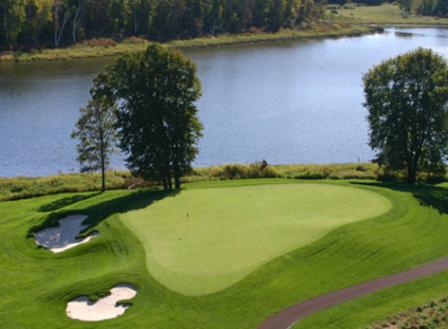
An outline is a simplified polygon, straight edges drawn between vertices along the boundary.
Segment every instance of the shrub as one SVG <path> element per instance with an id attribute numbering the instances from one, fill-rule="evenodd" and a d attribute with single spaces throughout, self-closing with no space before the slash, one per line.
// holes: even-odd
<path id="1" fill-rule="evenodd" d="M 139 37 L 132 36 L 132 37 L 127 38 L 123 40 L 123 43 L 126 44 L 139 44 L 148 43 L 149 41 L 149 40 Z"/>
<path id="2" fill-rule="evenodd" d="M 85 46 L 92 47 L 102 47 L 106 48 L 111 47 L 115 47 L 117 44 L 117 42 L 112 39 L 108 38 L 92 38 L 94 39 L 87 40 L 83 42 L 84 47 Z"/>

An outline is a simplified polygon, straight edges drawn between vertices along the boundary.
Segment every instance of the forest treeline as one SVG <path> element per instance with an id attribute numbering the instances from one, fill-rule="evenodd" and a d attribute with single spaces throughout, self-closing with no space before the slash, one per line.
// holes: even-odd
<path id="1" fill-rule="evenodd" d="M 212 36 L 225 33 L 255 32 L 259 30 L 275 32 L 283 28 L 291 28 L 311 25 L 322 17 L 324 12 L 324 0 L 0 0 L 0 50 L 67 46 L 86 40 L 105 37 L 120 40 L 124 38 L 136 36 L 158 41 L 182 38 L 191 38 L 207 35 Z"/>

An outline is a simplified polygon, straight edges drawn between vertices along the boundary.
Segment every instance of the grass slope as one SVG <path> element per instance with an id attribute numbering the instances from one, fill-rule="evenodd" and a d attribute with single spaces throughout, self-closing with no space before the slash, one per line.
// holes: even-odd
<path id="1" fill-rule="evenodd" d="M 189 295 L 199 295 L 216 292 L 233 284 L 262 264 L 280 255 L 310 243 L 339 226 L 379 215 L 387 211 L 391 204 L 388 199 L 378 194 L 354 188 L 328 184 L 283 184 L 279 185 L 264 185 L 228 188 L 191 189 L 181 192 L 173 197 L 164 199 L 145 209 L 129 212 L 120 217 L 123 221 L 143 243 L 147 256 L 146 260 L 149 272 L 161 283 L 178 292 Z"/>
<path id="2" fill-rule="evenodd" d="M 287 306 L 317 295 L 412 267 L 447 254 L 448 212 L 446 201 L 448 194 L 447 188 L 424 186 L 411 187 L 397 184 L 388 185 L 373 183 L 360 185 L 356 182 L 338 182 L 343 185 L 351 185 L 381 194 L 392 202 L 392 209 L 382 216 L 353 223 L 337 228 L 315 242 L 270 261 L 231 287 L 212 295 L 189 297 L 173 292 L 160 284 L 149 275 L 145 263 L 145 252 L 143 246 L 135 236 L 119 219 L 119 214 L 145 208 L 168 196 L 156 191 L 111 191 L 101 194 L 70 194 L 54 195 L 25 200 L 0 202 L 0 290 L 2 294 L 0 301 L 0 328 L 108 328 L 206 329 L 255 328 L 266 317 Z M 367 325 L 384 317 L 387 309 L 393 311 L 398 308 L 396 300 L 401 300 L 402 307 L 410 297 L 416 304 L 418 297 L 424 300 L 446 293 L 448 274 L 441 274 L 406 285 L 404 299 L 399 299 L 401 286 L 345 304 L 327 317 L 334 324 L 331 328 L 356 328 Z M 103 322 L 89 323 L 72 320 L 65 316 L 65 306 L 67 301 L 81 294 L 98 294 L 121 282 L 128 282 L 135 285 L 140 293 L 133 299 L 133 306 L 121 317 Z M 34 227 L 47 225 L 49 220 L 68 213 L 87 213 L 100 235 L 89 243 L 56 255 L 37 247 L 28 234 Z M 192 184 L 186 189 L 265 184 L 298 183 L 290 180 L 251 180 Z M 84 196 L 77 201 L 56 210 L 58 202 L 70 198 L 76 201 L 75 196 Z M 318 323 L 321 316 L 309 317 L 309 328 Z M 345 318 L 350 310 L 355 312 L 342 324 L 338 316 Z M 377 312 L 369 310 L 372 305 L 383 310 Z"/>

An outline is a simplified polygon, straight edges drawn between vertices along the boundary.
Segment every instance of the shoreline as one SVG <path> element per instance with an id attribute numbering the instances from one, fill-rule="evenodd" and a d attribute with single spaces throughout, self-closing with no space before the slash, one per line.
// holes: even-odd
<path id="1" fill-rule="evenodd" d="M 262 44 L 274 42 L 287 42 L 305 40 L 338 38 L 347 37 L 354 37 L 383 32 L 382 28 L 377 26 L 359 26 L 341 27 L 337 24 L 333 24 L 331 27 L 323 28 L 316 30 L 286 30 L 275 33 L 245 34 L 231 35 L 223 35 L 216 37 L 205 37 L 188 40 L 176 40 L 161 44 L 165 47 L 177 49 L 181 51 L 214 48 L 242 45 L 257 44 Z M 81 45 L 76 45 L 66 48 L 50 49 L 39 52 L 24 53 L 4 52 L 0 53 L 0 63 L 15 62 L 15 63 L 41 61 L 50 61 L 76 59 L 108 57 L 115 57 L 127 52 L 132 52 L 143 51 L 151 41 L 146 43 L 132 44 L 119 43 L 114 47 L 84 47 Z"/>

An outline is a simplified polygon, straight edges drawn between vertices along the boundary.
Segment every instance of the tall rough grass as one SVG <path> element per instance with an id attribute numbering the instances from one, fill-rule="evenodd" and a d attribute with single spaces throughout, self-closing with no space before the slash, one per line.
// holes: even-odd
<path id="1" fill-rule="evenodd" d="M 53 176 L 41 177 L 24 177 L 0 178 L 0 201 L 21 199 L 64 192 L 72 192 L 95 191 L 100 190 L 101 186 L 101 175 L 98 173 L 90 174 L 61 174 Z M 132 177 L 130 173 L 125 171 L 110 171 L 106 177 L 106 189 L 118 189 L 127 188 L 135 183 L 137 187 L 144 186 L 148 186 L 148 183 Z"/>
<path id="2" fill-rule="evenodd" d="M 388 181 L 396 181 L 405 180 L 405 173 L 386 171 L 374 163 L 338 164 L 331 164 L 321 165 L 311 164 L 269 165 L 262 170 L 260 162 L 248 165 L 242 164 L 229 164 L 198 168 L 194 168 L 190 174 L 182 178 L 182 183 L 204 181 L 219 180 L 268 178 L 313 179 L 366 179 Z M 98 172 L 90 174 L 61 174 L 54 176 L 32 178 L 26 177 L 0 178 L 0 201 L 19 199 L 64 192 L 99 191 L 101 186 L 101 176 Z M 128 171 L 110 171 L 106 177 L 106 189 L 115 189 L 137 188 L 157 185 L 157 182 L 147 182 L 132 176 Z M 448 177 L 432 176 L 422 172 L 418 177 L 419 182 L 435 182 L 448 181 Z"/>

